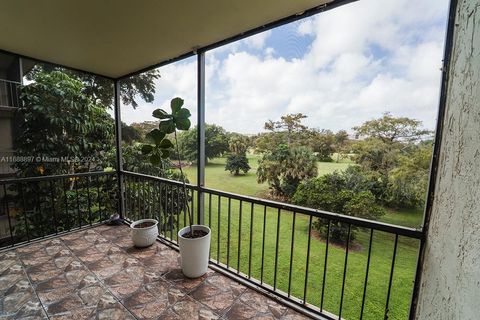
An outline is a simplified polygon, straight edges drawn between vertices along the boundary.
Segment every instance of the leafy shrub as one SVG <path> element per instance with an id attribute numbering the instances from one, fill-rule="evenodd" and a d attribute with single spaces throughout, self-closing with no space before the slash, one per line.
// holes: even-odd
<path id="1" fill-rule="evenodd" d="M 387 189 L 387 200 L 389 205 L 395 207 L 413 208 L 424 206 L 429 177 L 429 171 L 432 152 L 432 145 L 421 146 L 416 148 L 407 155 L 399 157 L 399 165 L 390 172 Z"/>
<path id="2" fill-rule="evenodd" d="M 269 184 L 271 191 L 274 195 L 291 197 L 295 191 L 300 182 L 316 176 L 318 171 L 315 157 L 310 149 L 303 147 L 295 147 L 291 148 L 286 145 L 280 145 L 272 152 L 267 152 L 259 162 L 259 166 L 257 170 L 257 182 L 262 183 L 266 182 Z"/>
<path id="3" fill-rule="evenodd" d="M 226 163 L 225 170 L 228 171 L 236 176 L 240 174 L 240 170 L 246 173 L 252 168 L 249 165 L 248 160 L 245 154 L 241 155 L 237 154 L 229 154 L 227 158 Z"/>
<path id="4" fill-rule="evenodd" d="M 356 169 L 351 169 L 341 173 L 337 172 L 320 177 L 308 180 L 299 185 L 292 199 L 295 204 L 317 209 L 353 216 L 369 219 L 376 219 L 385 213 L 384 209 L 376 203 L 376 197 L 369 189 L 372 185 L 368 178 Z M 345 243 L 347 239 L 348 229 L 348 224 L 332 220 L 330 224 L 329 234 L 332 241 L 338 243 Z M 313 226 L 322 236 L 327 237 L 328 220 L 324 219 L 319 219 L 314 222 Z M 356 228 L 352 226 L 350 237 L 350 241 L 355 240 L 355 232 Z"/>

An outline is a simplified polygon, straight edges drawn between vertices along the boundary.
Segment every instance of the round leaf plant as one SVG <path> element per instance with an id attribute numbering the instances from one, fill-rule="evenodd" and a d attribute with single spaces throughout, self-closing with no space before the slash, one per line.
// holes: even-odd
<path id="1" fill-rule="evenodd" d="M 154 109 L 152 116 L 160 120 L 158 128 L 154 129 L 145 136 L 151 143 L 142 145 L 142 153 L 149 156 L 149 161 L 154 165 L 160 165 L 162 157 L 164 160 L 170 156 L 176 145 L 179 165 L 183 187 L 184 198 L 186 199 L 187 195 L 187 191 L 185 179 L 182 168 L 182 162 L 181 162 L 177 136 L 177 130 L 181 130 L 185 131 L 189 130 L 191 123 L 189 119 L 191 115 L 189 110 L 183 107 L 184 100 L 178 97 L 171 99 L 171 114 L 162 109 Z M 187 200 L 185 204 L 188 215 L 190 231 L 191 235 L 193 235 L 192 223 L 193 219 Z M 172 142 L 166 135 L 174 133 L 175 145 Z"/>

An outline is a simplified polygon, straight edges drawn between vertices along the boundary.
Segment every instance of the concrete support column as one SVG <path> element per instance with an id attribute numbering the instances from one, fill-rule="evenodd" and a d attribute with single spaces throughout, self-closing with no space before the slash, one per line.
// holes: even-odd
<path id="1" fill-rule="evenodd" d="M 480 319 L 480 0 L 458 0 L 455 13 L 455 23 L 453 27 L 453 45 L 447 69 L 445 107 L 445 112 L 434 192 L 423 260 L 423 265 L 416 314 L 416 319 Z"/>

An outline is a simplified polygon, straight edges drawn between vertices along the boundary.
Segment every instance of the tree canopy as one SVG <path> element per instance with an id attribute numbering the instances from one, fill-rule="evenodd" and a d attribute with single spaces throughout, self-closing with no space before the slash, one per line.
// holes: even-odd
<path id="1" fill-rule="evenodd" d="M 246 136 L 236 133 L 231 133 L 228 143 L 229 147 L 230 153 L 227 157 L 225 169 L 236 176 L 240 175 L 240 171 L 247 173 L 251 168 L 249 164 L 248 158 L 246 156 L 248 145 L 248 139 Z"/>
<path id="2" fill-rule="evenodd" d="M 18 110 L 21 117 L 19 135 L 15 142 L 17 155 L 34 156 L 38 161 L 25 163 L 21 162 L 16 164 L 22 175 L 29 175 L 71 173 L 80 170 L 88 170 L 90 165 L 98 163 L 104 155 L 105 151 L 111 149 L 113 145 L 114 122 L 103 106 L 96 103 L 85 93 L 83 83 L 63 72 L 55 71 L 51 72 L 35 72 L 34 82 L 22 87 L 20 98 L 22 103 Z M 91 161 L 83 162 L 78 162 L 83 157 L 87 157 Z M 52 162 L 52 158 L 61 160 Z"/>
<path id="3" fill-rule="evenodd" d="M 79 72 L 43 63 L 38 63 L 27 75 L 27 79 L 31 80 L 35 80 L 37 73 L 47 73 L 55 71 L 60 71 L 79 81 L 83 84 L 82 93 L 91 99 L 94 103 L 102 105 L 107 108 L 112 106 L 114 95 L 114 89 L 112 81 L 108 79 L 86 73 Z M 121 100 L 124 105 L 130 105 L 135 109 L 138 105 L 138 97 L 147 102 L 151 102 L 154 100 L 155 86 L 155 80 L 160 79 L 160 74 L 158 70 L 154 69 L 142 73 L 122 80 L 120 83 L 120 94 Z"/>
<path id="4" fill-rule="evenodd" d="M 270 120 L 264 124 L 264 129 L 274 132 L 286 132 L 286 142 L 289 147 L 290 145 L 294 134 L 302 131 L 308 128 L 301 123 L 302 119 L 308 118 L 300 112 L 295 114 L 287 114 L 281 117 L 280 121 L 274 121 Z"/>
<path id="5" fill-rule="evenodd" d="M 316 159 L 310 149 L 303 147 L 290 148 L 286 145 L 279 145 L 275 151 L 266 153 L 259 162 L 257 173 L 257 182 L 262 183 L 266 182 L 269 184 L 271 191 L 274 196 L 285 196 L 290 197 L 295 191 L 301 181 L 317 176 L 317 170 Z"/>
<path id="6" fill-rule="evenodd" d="M 343 172 L 336 172 L 319 177 L 307 180 L 300 184 L 292 198 L 292 202 L 299 205 L 322 210 L 370 219 L 377 219 L 386 212 L 381 206 L 377 204 L 375 195 L 370 190 L 373 185 L 371 179 L 361 170 L 355 167 L 351 167 Z M 319 218 L 312 226 L 324 236 L 328 234 L 334 242 L 341 243 L 346 243 L 348 231 L 349 225 L 336 221 L 330 221 L 329 231 L 327 231 L 328 221 Z M 355 228 L 350 232 L 350 241 L 355 240 Z"/>
<path id="7" fill-rule="evenodd" d="M 213 124 L 205 124 L 205 150 L 206 160 L 219 156 L 227 152 L 229 147 L 228 144 L 227 132 L 220 126 Z M 197 161 L 197 128 L 196 126 L 191 130 L 183 132 L 179 135 L 179 139 L 180 152 L 183 159 L 190 161 Z"/>
<path id="8" fill-rule="evenodd" d="M 353 128 L 357 136 L 362 137 L 368 137 L 380 139 L 385 143 L 401 142 L 402 141 L 406 142 L 417 141 L 433 132 L 421 128 L 422 122 L 418 120 L 405 117 L 395 117 L 387 112 L 380 118 L 367 121 L 360 126 Z"/>

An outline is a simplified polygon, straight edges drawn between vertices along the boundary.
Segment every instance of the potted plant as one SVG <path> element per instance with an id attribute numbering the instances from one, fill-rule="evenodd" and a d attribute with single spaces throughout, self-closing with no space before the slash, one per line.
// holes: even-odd
<path id="1" fill-rule="evenodd" d="M 162 159 L 167 159 L 171 154 L 174 149 L 174 144 L 168 139 L 167 135 L 173 134 L 175 142 L 178 164 L 182 186 L 182 206 L 187 213 L 189 225 L 178 231 L 179 246 L 180 250 L 182 271 L 185 276 L 191 278 L 199 277 L 206 273 L 208 269 L 209 252 L 210 246 L 211 231 L 209 227 L 202 225 L 193 225 L 193 212 L 191 212 L 187 199 L 188 197 L 185 176 L 182 169 L 182 163 L 177 136 L 177 130 L 189 130 L 191 123 L 189 119 L 191 115 L 188 109 L 183 108 L 184 100 L 178 97 L 171 100 L 171 114 L 162 109 L 155 109 L 152 116 L 160 120 L 159 126 L 147 134 L 147 138 L 153 143 L 142 145 L 142 153 L 149 156 L 150 162 L 154 165 L 162 165 Z"/>
<path id="2" fill-rule="evenodd" d="M 155 241 L 158 235 L 158 231 L 157 224 L 158 226 L 158 221 L 154 219 L 142 219 L 134 222 L 130 225 L 132 232 L 132 239 L 134 246 L 139 247 L 147 247 L 152 245 Z"/>

